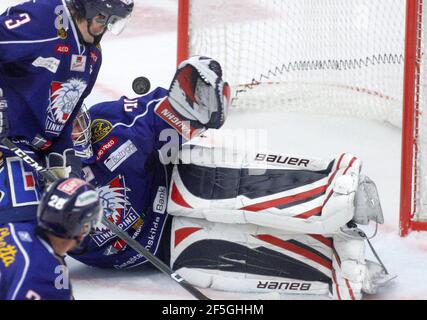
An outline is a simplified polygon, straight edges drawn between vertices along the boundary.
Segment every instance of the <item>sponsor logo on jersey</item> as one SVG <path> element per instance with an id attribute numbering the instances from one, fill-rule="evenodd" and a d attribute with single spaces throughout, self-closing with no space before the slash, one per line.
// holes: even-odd
<path id="1" fill-rule="evenodd" d="M 83 193 L 77 197 L 75 204 L 76 207 L 83 207 L 96 202 L 99 201 L 98 194 L 96 191 L 90 190 Z"/>
<path id="2" fill-rule="evenodd" d="M 167 192 L 166 187 L 162 186 L 159 186 L 156 196 L 156 197 L 153 203 L 153 211 L 160 214 L 164 214 L 166 209 L 167 201 Z"/>
<path id="3" fill-rule="evenodd" d="M 70 45 L 58 44 L 55 49 L 55 52 L 59 54 L 62 54 L 67 55 L 71 53 L 71 49 Z"/>
<path id="4" fill-rule="evenodd" d="M 92 52 L 94 51 L 90 52 L 90 56 L 94 64 L 95 63 L 96 63 L 98 59 L 98 55 L 94 52 Z"/>
<path id="5" fill-rule="evenodd" d="M 7 243 L 5 239 L 10 236 L 10 232 L 8 228 L 0 228 L 0 260 L 7 269 L 11 264 L 15 263 L 16 253 L 17 255 L 17 250 L 15 246 Z"/>
<path id="6" fill-rule="evenodd" d="M 112 137 L 108 142 L 102 145 L 99 149 L 97 153 L 97 155 L 96 159 L 98 160 L 102 159 L 107 152 L 107 151 L 113 147 L 117 144 L 118 140 L 116 137 Z"/>
<path id="7" fill-rule="evenodd" d="M 31 235 L 28 232 L 24 231 L 18 231 L 17 234 L 21 241 L 26 242 L 33 242 Z"/>
<path id="8" fill-rule="evenodd" d="M 150 229 L 147 234 L 149 235 L 147 239 L 148 239 L 147 244 L 145 247 L 149 250 L 152 246 L 156 244 L 156 237 L 158 233 L 160 224 L 160 216 L 156 216 L 155 220 L 153 221 Z"/>
<path id="9" fill-rule="evenodd" d="M 86 63 L 87 57 L 83 55 L 77 55 L 73 54 L 71 60 L 71 65 L 70 70 L 73 71 L 80 72 L 84 72 L 86 68 Z"/>
<path id="10" fill-rule="evenodd" d="M 125 262 L 119 265 L 113 265 L 114 268 L 119 269 L 124 269 L 128 267 L 132 266 L 140 260 L 144 259 L 145 261 L 145 257 L 141 254 L 138 253 L 130 258 Z"/>
<path id="11" fill-rule="evenodd" d="M 108 183 L 107 185 L 98 188 L 99 196 L 101 200 L 103 207 L 111 209 L 107 216 L 107 218 L 129 234 L 132 238 L 136 238 L 138 236 L 144 221 L 144 216 L 139 215 L 131 205 L 128 198 L 128 193 L 132 191 L 126 187 L 125 177 L 119 175 Z M 89 235 L 100 248 L 102 246 L 112 239 L 116 237 L 116 235 L 103 225 L 99 224 L 96 229 L 96 232 Z M 104 253 L 106 255 L 110 255 L 116 253 L 125 248 L 126 244 L 124 240 L 118 239 L 113 242 L 112 245 L 108 246 Z"/>
<path id="12" fill-rule="evenodd" d="M 137 147 L 133 144 L 131 140 L 128 140 L 116 150 L 110 154 L 106 160 L 104 162 L 105 166 L 112 172 L 137 151 Z"/>
<path id="13" fill-rule="evenodd" d="M 96 143 L 103 139 L 104 138 L 110 133 L 112 129 L 112 125 L 109 121 L 102 119 L 96 119 L 92 121 L 91 128 L 91 140 L 92 144 Z"/>
<path id="14" fill-rule="evenodd" d="M 67 194 L 71 195 L 80 187 L 86 183 L 82 180 L 76 178 L 72 178 L 65 181 L 58 185 L 57 189 Z"/>
<path id="15" fill-rule="evenodd" d="M 57 135 L 61 132 L 79 100 L 81 96 L 86 88 L 87 84 L 82 79 L 73 78 L 64 83 L 56 82 L 57 81 L 52 82 L 51 87 L 50 104 L 47 109 L 46 132 Z"/>
<path id="16" fill-rule="evenodd" d="M 45 68 L 46 69 L 53 73 L 56 73 L 60 64 L 60 60 L 53 57 L 48 57 L 46 58 L 42 57 L 38 57 L 37 59 L 33 61 L 32 65 L 35 67 Z"/>
<path id="17" fill-rule="evenodd" d="M 191 126 L 190 121 L 183 121 L 182 118 L 177 115 L 167 99 L 166 99 L 161 102 L 155 107 L 155 111 L 163 120 L 174 128 L 177 132 L 181 134 L 184 138 L 189 139 L 195 135 L 196 129 Z"/>
<path id="18" fill-rule="evenodd" d="M 299 158 L 295 157 L 283 156 L 271 154 L 262 154 L 258 153 L 255 157 L 254 161 L 259 161 L 273 163 L 288 165 L 293 166 L 307 167 L 311 161 L 308 159 Z"/>

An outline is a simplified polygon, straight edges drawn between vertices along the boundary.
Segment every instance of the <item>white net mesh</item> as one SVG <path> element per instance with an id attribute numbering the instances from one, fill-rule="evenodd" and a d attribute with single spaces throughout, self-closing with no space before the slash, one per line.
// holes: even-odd
<path id="1" fill-rule="evenodd" d="M 190 55 L 199 54 L 214 57 L 223 65 L 225 78 L 233 87 L 233 106 L 239 109 L 278 109 L 287 112 L 291 111 L 338 115 L 380 120 L 401 128 L 402 116 L 406 0 L 192 0 L 190 4 Z M 421 76 L 417 139 L 414 173 L 416 182 L 413 186 L 414 197 L 415 220 L 427 220 L 427 165 L 421 165 L 427 162 L 427 120 L 420 107 L 426 104 L 426 88 Z M 426 63 L 422 62 L 421 75 L 425 74 Z M 426 60 L 426 55 L 422 46 L 421 60 Z M 422 35 L 424 45 L 426 34 L 423 30 Z M 427 16 L 425 12 L 421 14 L 424 20 Z M 422 10 L 426 11 L 427 4 Z"/>
<path id="2" fill-rule="evenodd" d="M 196 0 L 191 2 L 190 17 L 190 54 L 200 54 L 214 57 L 220 61 L 225 68 L 225 78 L 233 85 L 234 95 L 233 105 L 240 108 L 276 108 L 289 111 L 307 111 L 311 113 L 324 113 L 381 119 L 400 126 L 402 95 L 405 1 L 401 0 L 267 0 Z"/>

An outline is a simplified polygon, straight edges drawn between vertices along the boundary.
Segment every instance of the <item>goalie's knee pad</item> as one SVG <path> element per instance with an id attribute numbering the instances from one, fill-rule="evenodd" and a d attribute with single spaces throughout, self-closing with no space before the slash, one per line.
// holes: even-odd
<path id="1" fill-rule="evenodd" d="M 350 154 L 343 154 L 332 161 L 300 157 L 251 154 L 236 154 L 220 148 L 197 148 L 184 149 L 181 154 L 181 159 L 188 160 L 175 166 L 173 171 L 169 199 L 168 212 L 173 215 L 201 218 L 216 222 L 233 223 L 249 223 L 282 230 L 303 233 L 329 234 L 335 232 L 342 226 L 353 218 L 355 194 L 358 186 L 361 161 Z M 216 153 L 224 156 L 218 157 Z M 226 160 L 232 158 L 233 162 Z"/>
<path id="2" fill-rule="evenodd" d="M 362 298 L 362 293 L 366 287 L 373 285 L 372 284 L 370 277 L 368 261 L 365 258 L 365 239 L 354 234 L 350 235 L 343 233 L 333 235 L 334 249 L 332 260 L 333 262 L 333 284 L 331 292 L 333 297 L 337 299 L 349 299 L 358 300 Z"/>
<path id="3" fill-rule="evenodd" d="M 332 239 L 317 235 L 280 234 L 275 230 L 242 224 L 238 225 L 214 223 L 205 220 L 180 217 L 173 217 L 171 240 L 171 267 L 175 270 L 189 282 L 196 286 L 226 291 L 245 292 L 257 292 L 276 291 L 282 293 L 307 294 L 328 294 L 332 279 Z"/>

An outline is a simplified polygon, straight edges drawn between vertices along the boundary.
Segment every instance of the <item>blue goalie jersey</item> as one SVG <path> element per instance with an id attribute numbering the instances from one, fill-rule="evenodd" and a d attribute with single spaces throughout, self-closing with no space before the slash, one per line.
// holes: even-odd
<path id="1" fill-rule="evenodd" d="M 92 142 L 95 158 L 89 166 L 83 168 L 88 181 L 96 185 L 99 191 L 103 206 L 111 209 L 108 218 L 124 230 L 152 253 L 164 259 L 162 250 L 168 246 L 168 216 L 166 210 L 169 182 L 172 169 L 172 160 L 183 141 L 180 135 L 154 112 L 154 107 L 167 96 L 167 90 L 158 88 L 146 95 L 133 100 L 123 97 L 117 101 L 101 103 L 90 108 L 92 123 Z M 98 267 L 124 269 L 142 265 L 146 262 L 145 258 L 126 245 L 126 243 L 118 238 L 107 228 L 101 227 L 94 233 L 89 235 L 82 244 L 81 251 L 69 254 L 83 263 Z"/>
<path id="2" fill-rule="evenodd" d="M 100 48 L 90 44 L 81 44 L 78 31 L 63 0 L 32 0 L 7 9 L 0 17 L 0 87 L 8 104 L 9 136 L 39 162 L 47 153 L 56 152 L 62 154 L 64 150 L 74 147 L 71 138 L 72 122 L 84 100 L 90 93 L 96 80 L 102 60 Z M 36 207 L 40 196 L 40 188 L 37 182 L 38 178 L 34 171 L 6 148 L 0 146 L 0 223 L 26 220 L 35 218 Z"/>
<path id="3" fill-rule="evenodd" d="M 29 223 L 11 223 L 3 225 L 0 224 L 0 300 L 69 300 L 73 299 L 71 286 L 68 275 L 68 270 L 63 258 L 55 254 L 47 239 L 36 233 L 36 223 L 27 222 Z"/>

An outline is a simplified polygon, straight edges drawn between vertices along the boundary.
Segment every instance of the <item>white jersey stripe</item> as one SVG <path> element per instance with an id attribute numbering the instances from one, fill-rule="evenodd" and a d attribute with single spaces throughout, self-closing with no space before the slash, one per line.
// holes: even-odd
<path id="1" fill-rule="evenodd" d="M 24 257 L 25 263 L 24 269 L 20 280 L 11 298 L 11 300 L 15 300 L 18 293 L 23 283 L 25 278 L 26 278 L 30 263 L 30 261 L 28 255 L 24 249 L 18 238 L 16 236 L 13 224 L 8 224 L 10 228 L 12 236 L 22 253 Z"/>
<path id="2" fill-rule="evenodd" d="M 56 37 L 47 39 L 36 40 L 32 40 L 14 41 L 0 41 L 0 44 L 29 44 L 40 43 L 54 41 L 59 39 L 59 36 Z"/>
<path id="3" fill-rule="evenodd" d="M 131 124 L 119 123 L 117 123 L 113 125 L 113 129 L 119 126 L 124 126 L 128 128 L 132 127 L 138 119 L 145 116 L 148 112 L 149 106 L 153 103 L 159 102 L 160 101 L 164 99 L 165 98 L 163 98 L 159 99 L 150 101 L 147 105 L 147 108 L 144 113 L 139 115 L 135 117 Z"/>

